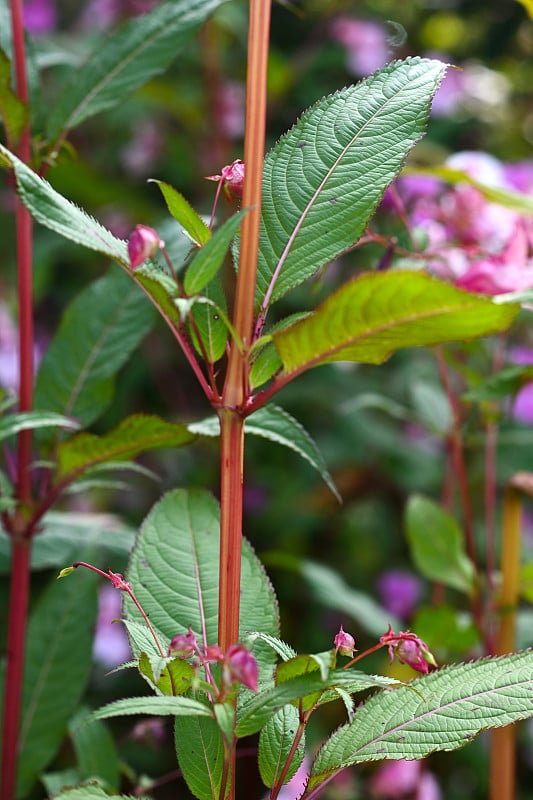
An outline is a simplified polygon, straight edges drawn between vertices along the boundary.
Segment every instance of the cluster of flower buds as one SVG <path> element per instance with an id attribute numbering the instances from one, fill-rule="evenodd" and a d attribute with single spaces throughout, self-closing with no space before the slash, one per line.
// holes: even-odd
<path id="1" fill-rule="evenodd" d="M 244 645 L 238 644 L 230 646 L 225 654 L 217 645 L 202 646 L 198 644 L 196 637 L 190 627 L 186 634 L 179 634 L 171 640 L 168 651 L 168 655 L 174 655 L 185 659 L 194 657 L 197 664 L 206 665 L 216 663 L 222 665 L 222 687 L 227 688 L 236 683 L 240 683 L 256 693 L 258 686 L 258 665 L 254 656 Z"/>
<path id="2" fill-rule="evenodd" d="M 433 655 L 424 641 L 415 634 L 409 631 L 401 631 L 397 634 L 394 633 L 390 624 L 387 633 L 380 637 L 380 644 L 388 647 L 389 655 L 392 662 L 395 656 L 398 658 L 399 662 L 407 664 L 417 671 L 426 674 L 429 672 L 430 667 L 437 668 L 437 663 Z"/>
<path id="3" fill-rule="evenodd" d="M 238 199 L 242 198 L 244 182 L 245 169 L 243 161 L 238 159 L 228 166 L 223 167 L 219 175 L 206 176 L 207 180 L 217 181 L 224 191 L 229 200 L 232 196 Z"/>

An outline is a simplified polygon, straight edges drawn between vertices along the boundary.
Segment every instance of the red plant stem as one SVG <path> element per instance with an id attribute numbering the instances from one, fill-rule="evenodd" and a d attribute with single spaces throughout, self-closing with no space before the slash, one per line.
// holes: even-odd
<path id="1" fill-rule="evenodd" d="M 12 800 L 15 794 L 20 716 L 29 595 L 31 540 L 25 528 L 26 511 L 31 504 L 31 476 L 32 432 L 28 429 L 21 432 L 18 437 L 17 494 L 19 504 L 10 528 L 12 549 L 10 598 L 7 639 L 7 660 L 4 691 L 2 762 L 0 792 L 0 800 Z M 19 411 L 31 411 L 33 400 L 33 319 L 32 274 L 32 226 L 30 214 L 18 199 L 16 209 L 16 233 L 18 277 L 19 323 L 19 362 L 20 368 Z M 10 0 L 13 47 L 17 92 L 20 99 L 27 104 L 29 96 L 27 78 L 21 0 Z M 28 164 L 31 157 L 31 135 L 28 124 L 23 130 L 16 152 L 21 160 Z"/>
<path id="2" fill-rule="evenodd" d="M 301 718 L 291 747 L 282 769 L 276 782 L 271 789 L 270 795 L 269 796 L 270 800 L 276 800 L 283 785 L 287 774 L 290 768 L 293 759 L 305 730 L 310 715 L 310 711 L 305 714 L 300 714 Z"/>

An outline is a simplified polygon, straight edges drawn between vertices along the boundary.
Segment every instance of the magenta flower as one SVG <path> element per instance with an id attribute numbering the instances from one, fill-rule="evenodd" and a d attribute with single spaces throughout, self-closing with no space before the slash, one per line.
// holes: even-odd
<path id="1" fill-rule="evenodd" d="M 400 570 L 390 570 L 383 573 L 378 580 L 378 589 L 382 604 L 387 611 L 402 619 L 407 619 L 411 617 L 415 609 L 420 597 L 422 589 L 422 585 L 419 579 L 414 575 L 408 572 Z"/>
<path id="2" fill-rule="evenodd" d="M 353 655 L 355 648 L 355 641 L 352 635 L 344 631 L 342 625 L 341 625 L 340 629 L 334 639 L 335 651 L 340 653 L 341 655 L 353 657 Z"/>
<path id="3" fill-rule="evenodd" d="M 55 0 L 26 0 L 23 4 L 23 23 L 27 31 L 35 36 L 40 36 L 45 35 L 55 30 L 57 26 L 57 16 Z"/>
<path id="4" fill-rule="evenodd" d="M 98 602 L 99 608 L 95 636 L 93 644 L 93 659 L 108 669 L 118 666 L 131 658 L 131 651 L 124 626 L 116 621 L 121 615 L 122 597 L 108 583 L 100 587 Z"/>
<path id="5" fill-rule="evenodd" d="M 229 165 L 223 167 L 219 175 L 206 176 L 206 180 L 219 181 L 219 188 L 222 187 L 229 200 L 231 196 L 241 199 L 243 191 L 245 171 L 245 166 L 241 159 L 237 159 Z"/>
<path id="6" fill-rule="evenodd" d="M 128 241 L 128 252 L 131 268 L 136 269 L 148 259 L 153 257 L 159 247 L 164 247 L 164 243 L 154 229 L 145 225 L 137 225 L 131 234 Z"/>
<path id="7" fill-rule="evenodd" d="M 394 633 L 390 625 L 387 633 L 380 637 L 380 643 L 388 647 L 389 655 L 392 662 L 395 656 L 398 658 L 399 662 L 407 664 L 417 671 L 426 674 L 429 672 L 430 667 L 437 667 L 437 662 L 424 641 L 410 631 Z"/>
<path id="8" fill-rule="evenodd" d="M 242 645 L 233 645 L 228 649 L 225 659 L 225 669 L 232 683 L 237 681 L 253 691 L 257 693 L 259 672 L 257 661 L 251 652 L 247 648 Z"/>
<path id="9" fill-rule="evenodd" d="M 196 638 L 191 628 L 189 628 L 187 634 L 179 634 L 173 637 L 169 645 L 168 651 L 168 655 L 171 656 L 175 655 L 184 658 L 188 658 L 197 652 L 198 647 Z"/>

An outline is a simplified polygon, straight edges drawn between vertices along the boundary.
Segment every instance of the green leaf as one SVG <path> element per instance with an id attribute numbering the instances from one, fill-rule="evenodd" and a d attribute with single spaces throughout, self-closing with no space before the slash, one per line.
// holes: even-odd
<path id="1" fill-rule="evenodd" d="M 44 411 L 34 411 L 32 412 L 24 412 L 8 415 L 0 418 L 0 441 L 10 437 L 26 429 L 34 429 L 48 427 L 60 427 L 75 430 L 79 428 L 79 424 L 74 420 L 59 414 L 51 413 Z"/>
<path id="2" fill-rule="evenodd" d="M 219 800 L 224 761 L 224 749 L 222 733 L 215 720 L 203 717 L 190 718 L 182 717 L 175 720 L 175 740 L 176 752 L 180 768 L 190 790 L 200 800 Z"/>
<path id="3" fill-rule="evenodd" d="M 499 401 L 510 395 L 514 395 L 522 388 L 533 380 L 533 366 L 529 365 L 508 365 L 494 374 L 486 378 L 463 394 L 465 400 L 477 402 L 494 401 Z"/>
<path id="4" fill-rule="evenodd" d="M 202 246 L 206 244 L 211 238 L 211 232 L 208 226 L 196 211 L 191 206 L 181 193 L 165 182 L 149 178 L 149 182 L 157 184 L 162 193 L 167 205 L 169 211 L 175 220 L 180 224 L 190 237 L 197 245 Z"/>
<path id="5" fill-rule="evenodd" d="M 97 559 L 112 563 L 115 558 L 124 559 L 129 554 L 134 542 L 134 532 L 113 514 L 71 512 L 49 512 L 43 519 L 41 532 L 32 542 L 31 565 L 32 570 L 43 570 L 63 567 L 80 558 L 80 553 L 89 551 L 95 554 Z M 8 575 L 10 570 L 10 539 L 4 532 L 0 532 L 0 575 Z"/>
<path id="6" fill-rule="evenodd" d="M 104 790 L 103 788 L 93 783 L 87 783 L 74 788 L 70 788 L 54 796 L 54 800 L 106 800 L 110 797 Z M 125 795 L 118 796 L 118 800 L 126 799 Z"/>
<path id="7" fill-rule="evenodd" d="M 185 425 L 167 422 L 154 415 L 137 414 L 126 418 L 114 430 L 103 436 L 98 436 L 88 433 L 83 433 L 59 444 L 57 451 L 58 469 L 57 477 L 61 480 L 65 475 L 73 473 L 77 474 L 103 462 L 133 458 L 146 451 L 163 447 L 177 447 L 190 443 L 195 437 Z"/>
<path id="8" fill-rule="evenodd" d="M 260 632 L 252 632 L 248 634 L 245 642 L 246 646 L 253 648 L 254 642 L 258 640 L 262 641 L 269 645 L 284 661 L 294 658 L 297 654 L 295 650 L 279 638 Z"/>
<path id="9" fill-rule="evenodd" d="M 337 499 L 341 501 L 340 496 L 334 484 L 323 458 L 314 441 L 300 423 L 284 410 L 276 405 L 270 404 L 259 409 L 247 418 L 245 424 L 245 433 L 262 437 L 283 445 L 295 451 L 316 469 Z M 194 433 L 206 436 L 219 436 L 219 418 L 214 416 L 188 425 L 189 430 Z"/>
<path id="10" fill-rule="evenodd" d="M 510 325 L 518 310 L 517 306 L 500 306 L 481 296 L 471 294 L 421 272 L 399 271 L 363 274 L 346 284 L 331 296 L 309 317 L 293 326 L 272 335 L 286 373 L 299 372 L 324 363 L 335 361 L 354 361 L 362 363 L 380 364 L 399 348 L 432 345 L 449 341 L 460 341 L 501 331 Z"/>
<path id="11" fill-rule="evenodd" d="M 197 329 L 209 362 L 214 363 L 224 355 L 228 338 L 228 330 L 224 319 L 227 310 L 225 297 L 222 286 L 217 277 L 204 289 L 203 297 L 198 298 L 198 302 L 193 305 L 191 313 L 197 328 L 189 324 L 190 334 L 195 347 L 199 354 L 203 357 L 203 352 L 196 334 Z M 207 297 L 207 302 L 203 299 Z"/>
<path id="12" fill-rule="evenodd" d="M 329 674 L 327 681 L 323 680 L 318 669 L 316 671 L 288 679 L 276 686 L 261 690 L 259 694 L 255 695 L 238 709 L 236 733 L 239 738 L 255 733 L 261 729 L 268 719 L 282 707 L 314 692 L 321 693 L 337 687 L 344 688 L 350 687 L 349 692 L 360 692 L 373 687 L 388 687 L 399 684 L 394 679 L 371 675 L 355 670 L 336 670 Z"/>
<path id="13" fill-rule="evenodd" d="M 48 182 L 41 178 L 5 147 L 0 144 L 0 166 L 13 168 L 20 197 L 34 218 L 41 224 L 69 240 L 110 257 L 122 265 L 125 269 L 130 270 L 126 243 L 115 237 L 112 233 L 82 210 L 53 189 Z"/>
<path id="14" fill-rule="evenodd" d="M 252 389 L 255 389 L 263 384 L 275 375 L 281 368 L 282 364 L 276 349 L 272 341 L 268 341 L 257 353 L 254 358 L 250 371 L 250 384 Z"/>
<path id="15" fill-rule="evenodd" d="M 154 76 L 164 71 L 203 22 L 225 0 L 173 0 L 159 5 L 151 11 L 131 20 L 98 44 L 85 64 L 73 72 L 56 107 L 52 109 L 48 122 L 48 138 L 54 139 L 94 115 L 124 102 L 125 96 L 141 86 Z"/>
<path id="16" fill-rule="evenodd" d="M 402 62 L 391 63 L 356 86 L 348 87 L 322 100 L 304 113 L 296 124 L 275 146 L 265 159 L 263 181 L 262 208 L 256 301 L 258 305 L 274 301 L 357 242 L 387 187 L 399 171 L 407 154 L 423 133 L 432 98 L 445 72 L 446 65 L 436 60 L 409 58 Z"/>
<path id="17" fill-rule="evenodd" d="M 18 96 L 13 90 L 11 86 L 11 66 L 9 58 L 4 51 L 0 49 L 0 118 L 2 119 L 8 140 L 14 145 L 18 142 L 21 133 L 28 119 L 28 107 Z"/>
<path id="18" fill-rule="evenodd" d="M 99 720 L 119 716 L 145 714 L 156 716 L 211 716 L 212 712 L 208 706 L 192 698 L 180 696 L 173 697 L 160 695 L 161 696 L 132 697 L 114 701 L 93 712 L 90 717 L 91 720 Z"/>
<path id="19" fill-rule="evenodd" d="M 363 762 L 385 759 L 420 759 L 437 750 L 452 750 L 467 744 L 481 731 L 510 724 L 533 715 L 532 695 L 533 689 L 533 650 L 520 653 L 447 667 L 392 691 L 377 694 L 356 711 L 353 722 L 338 729 L 320 750 L 313 765 L 306 793 L 310 792 L 342 768 Z"/>
<path id="20" fill-rule="evenodd" d="M 179 308 L 177 304 L 177 288 L 173 278 L 162 271 L 144 266 L 142 266 L 134 272 L 136 282 L 143 288 L 149 297 L 151 297 L 157 306 L 159 311 L 168 323 L 179 327 L 182 323 L 182 319 Z"/>
<path id="21" fill-rule="evenodd" d="M 35 407 L 74 416 L 84 426 L 89 425 L 101 415 L 111 400 L 116 375 L 154 323 L 154 312 L 144 296 L 125 274 L 114 267 L 107 274 L 83 291 L 65 311 L 58 331 L 44 357 L 38 372 L 35 395 Z"/>
<path id="22" fill-rule="evenodd" d="M 436 653 L 437 659 L 450 660 L 450 655 L 456 658 L 466 652 L 474 652 L 475 647 L 479 645 L 480 639 L 479 633 L 470 614 L 445 604 L 437 606 L 419 606 L 414 617 L 411 621 L 412 628 L 427 645 L 430 651 Z"/>
<path id="23" fill-rule="evenodd" d="M 281 662 L 276 669 L 275 675 L 276 685 L 279 685 L 284 682 L 299 675 L 309 674 L 318 671 L 323 682 L 327 681 L 332 666 L 334 655 L 334 650 L 316 655 L 310 655 L 300 654 L 289 660 Z M 313 692 L 304 696 L 299 699 L 303 711 L 307 712 L 313 708 L 319 701 L 323 690 L 322 689 L 317 692 Z"/>
<path id="24" fill-rule="evenodd" d="M 97 611 L 96 596 L 96 577 L 87 571 L 70 581 L 53 582 L 45 589 L 31 615 L 28 630 L 22 704 L 23 708 L 20 735 L 20 760 L 17 781 L 17 797 L 26 797 L 38 776 L 53 758 L 60 746 L 66 731 L 68 722 L 77 708 L 90 674 L 93 637 Z"/>
<path id="25" fill-rule="evenodd" d="M 407 537 L 413 561 L 420 572 L 430 580 L 439 582 L 471 595 L 475 585 L 475 568 L 465 552 L 463 534 L 454 518 L 437 503 L 416 494 L 410 498 L 407 505 L 405 523 Z"/>
<path id="26" fill-rule="evenodd" d="M 98 778 L 105 783 L 107 787 L 113 790 L 118 790 L 120 782 L 120 770 L 119 755 L 112 736 L 103 722 L 95 722 L 91 725 L 83 725 L 91 713 L 87 708 L 81 708 L 69 722 L 69 731 L 76 755 L 76 761 L 82 779 Z"/>
<path id="27" fill-rule="evenodd" d="M 187 295 L 197 294 L 213 280 L 222 265 L 231 241 L 239 229 L 243 217 L 249 209 L 245 209 L 231 216 L 196 253 L 188 267 L 184 279 L 184 288 Z"/>
<path id="28" fill-rule="evenodd" d="M 270 718 L 261 731 L 259 742 L 258 762 L 261 778 L 267 787 L 272 787 L 279 779 L 282 770 L 290 753 L 299 724 L 299 712 L 293 705 L 286 705 Z M 284 783 L 291 779 L 301 764 L 305 753 L 305 733 L 301 739 L 291 761 L 291 765 L 284 779 Z"/>
<path id="29" fill-rule="evenodd" d="M 158 654 L 148 655 L 142 651 L 139 660 L 139 670 L 148 680 L 154 688 L 158 689 L 161 694 L 165 695 L 176 696 L 185 694 L 191 687 L 195 673 L 194 667 L 182 658 L 175 658 L 169 657 L 163 658 Z"/>
<path id="30" fill-rule="evenodd" d="M 219 508 L 213 497 L 205 490 L 176 490 L 168 493 L 155 505 L 142 525 L 130 561 L 127 578 L 135 588 L 137 598 L 150 617 L 152 623 L 168 641 L 180 633 L 186 633 L 190 625 L 199 640 L 203 639 L 203 620 L 205 620 L 205 637 L 208 644 L 218 643 L 219 524 Z M 240 634 L 241 638 L 249 631 L 260 630 L 275 636 L 279 633 L 278 609 L 271 586 L 260 563 L 248 544 L 244 541 L 241 570 L 241 601 Z M 140 621 L 140 615 L 129 599 L 125 598 L 126 617 Z M 274 662 L 272 650 L 259 642 L 267 653 L 269 663 Z"/>

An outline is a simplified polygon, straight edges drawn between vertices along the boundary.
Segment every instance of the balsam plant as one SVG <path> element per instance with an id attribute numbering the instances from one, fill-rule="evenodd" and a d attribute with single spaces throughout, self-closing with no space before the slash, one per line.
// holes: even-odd
<path id="1" fill-rule="evenodd" d="M 504 726 L 533 715 L 533 652 L 527 651 L 440 668 L 416 632 L 387 630 L 371 650 L 354 655 L 356 641 L 341 628 L 329 650 L 299 655 L 281 639 L 277 602 L 265 571 L 242 535 L 244 446 L 247 431 L 293 448 L 315 467 L 335 493 L 335 487 L 316 446 L 297 421 L 272 401 L 279 391 L 307 370 L 336 360 L 379 365 L 399 349 L 467 340 L 507 330 L 521 305 L 472 294 L 415 270 L 366 271 L 346 283 L 313 310 L 272 324 L 272 308 L 282 298 L 359 241 L 384 193 L 424 131 L 432 98 L 447 68 L 439 61 L 415 57 L 391 63 L 364 81 L 320 100 L 264 155 L 270 0 L 250 2 L 244 159 L 221 168 L 217 189 L 242 198 L 240 211 L 221 224 L 206 224 L 175 187 L 156 180 L 175 224 L 176 236 L 189 242 L 181 254 L 141 220 L 126 244 L 59 193 L 42 178 L 74 127 L 119 101 L 169 64 L 179 46 L 224 0 L 180 0 L 162 3 L 97 46 L 51 110 L 37 161 L 32 156 L 20 1 L 11 0 L 12 54 L 17 92 L 5 81 L 2 110 L 7 146 L 0 145 L 0 161 L 16 182 L 21 346 L 20 393 L 16 412 L 6 396 L 0 432 L 11 453 L 1 477 L 2 524 L 11 544 L 12 580 L 5 680 L 1 800 L 24 797 L 56 751 L 87 678 L 96 571 L 124 593 L 123 617 L 133 652 L 133 663 L 149 686 L 152 694 L 116 701 L 92 713 L 92 722 L 119 715 L 147 714 L 173 716 L 176 756 L 189 790 L 201 800 L 223 800 L 237 795 L 236 764 L 240 739 L 257 733 L 260 775 L 272 800 L 303 762 L 307 728 L 315 711 L 330 701 L 344 703 L 346 722 L 323 742 L 312 763 L 302 799 L 313 799 L 345 767 L 382 759 L 420 759 L 435 751 L 462 747 L 482 730 Z M 136 537 L 125 576 L 86 562 L 84 545 L 65 562 L 62 577 L 81 565 L 91 568 L 47 590 L 29 630 L 25 698 L 30 697 L 40 656 L 35 651 L 39 626 L 60 610 L 61 638 L 48 664 L 62 702 L 43 707 L 19 729 L 31 552 L 36 538 L 54 537 L 54 504 L 81 478 L 130 465 L 135 456 L 152 448 L 185 446 L 200 436 L 220 437 L 220 503 L 202 489 L 176 489 L 165 494 L 150 512 Z M 170 422 L 149 414 L 129 416 L 104 436 L 83 431 L 101 416 L 111 397 L 113 376 L 153 324 L 152 306 L 159 313 L 189 364 L 213 410 L 212 416 L 191 424 Z M 32 384 L 31 215 L 39 224 L 116 262 L 107 275 L 88 288 L 69 308 Z M 423 674 L 409 684 L 359 670 L 361 657 L 382 647 Z M 60 792 L 63 799 L 107 797 L 105 784 L 91 783 Z M 229 249 L 236 268 L 235 295 L 226 298 L 219 274 Z M 42 427 L 37 455 L 32 431 Z M 9 449 L 12 436 L 18 440 L 16 459 Z M 74 637 L 78 641 L 74 658 L 67 652 Z M 45 745 L 38 726 L 48 726 Z M 80 640 L 87 658 L 80 662 Z M 360 704 L 367 690 L 378 690 Z"/>

